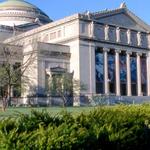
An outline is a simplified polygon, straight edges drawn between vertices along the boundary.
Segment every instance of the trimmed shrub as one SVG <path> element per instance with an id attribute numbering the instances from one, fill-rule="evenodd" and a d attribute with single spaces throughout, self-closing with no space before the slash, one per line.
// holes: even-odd
<path id="1" fill-rule="evenodd" d="M 150 146 L 150 105 L 132 106 L 128 106 L 118 105 L 120 106 L 106 107 L 99 107 L 87 114 L 82 113 L 76 116 L 73 115 L 65 111 L 55 116 L 51 116 L 48 112 L 44 111 L 40 112 L 36 111 L 32 111 L 30 115 L 20 114 L 14 118 L 6 118 L 0 121 L 0 149 L 9 150 L 18 150 L 22 149 L 29 150 L 54 150 L 58 149 L 65 150 L 97 150 L 95 149 L 106 150 L 110 149 L 113 150 L 148 150 Z"/>

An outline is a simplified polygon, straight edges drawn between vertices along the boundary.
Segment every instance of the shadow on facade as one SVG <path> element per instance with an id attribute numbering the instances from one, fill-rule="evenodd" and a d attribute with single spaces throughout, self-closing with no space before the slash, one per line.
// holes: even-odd
<path id="1" fill-rule="evenodd" d="M 67 101 L 65 105 L 66 107 L 77 106 L 89 107 L 90 106 L 104 106 L 108 105 L 110 106 L 123 104 L 128 105 L 137 104 L 150 103 L 150 97 L 148 96 L 138 96 L 140 97 L 134 96 L 124 96 L 106 95 L 97 95 L 87 96 L 83 95 L 81 96 L 73 96 L 67 97 Z M 43 107 L 60 106 L 64 106 L 63 103 L 62 97 L 58 96 L 29 96 L 27 97 L 12 97 L 11 100 L 11 106 L 18 107 L 24 106 L 27 107 Z M 73 105 L 76 104 L 78 105 Z"/>

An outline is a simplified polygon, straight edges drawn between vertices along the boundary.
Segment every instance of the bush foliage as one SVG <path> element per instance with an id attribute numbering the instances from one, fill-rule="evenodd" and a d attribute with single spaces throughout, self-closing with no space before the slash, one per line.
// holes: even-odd
<path id="1" fill-rule="evenodd" d="M 14 118 L 5 118 L 0 121 L 0 149 L 9 150 L 22 150 L 20 149 L 29 150 L 54 150 L 58 149 L 65 150 L 103 150 L 144 150 L 148 150 L 150 146 L 150 105 L 134 106 L 123 106 L 119 106 L 107 107 L 99 107 L 87 114 L 82 113 L 76 116 L 73 115 L 64 111 L 57 115 L 53 116 L 44 110 L 41 112 L 36 111 L 32 111 L 30 115 L 20 114 Z"/>

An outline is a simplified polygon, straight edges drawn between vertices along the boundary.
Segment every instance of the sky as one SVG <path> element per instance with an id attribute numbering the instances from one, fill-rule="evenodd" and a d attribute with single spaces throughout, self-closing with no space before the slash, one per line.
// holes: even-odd
<path id="1" fill-rule="evenodd" d="M 87 10 L 91 12 L 100 11 L 106 9 L 114 9 L 119 7 L 122 2 L 125 2 L 129 10 L 130 10 L 139 17 L 147 23 L 150 24 L 150 0 L 25 0 L 37 6 L 42 10 L 53 20 L 57 20 L 76 13 L 81 13 L 86 11 Z"/>

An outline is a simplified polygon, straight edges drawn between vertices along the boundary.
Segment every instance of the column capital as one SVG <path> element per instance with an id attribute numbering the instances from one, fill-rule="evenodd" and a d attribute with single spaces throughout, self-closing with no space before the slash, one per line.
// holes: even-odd
<path id="1" fill-rule="evenodd" d="M 145 53 L 143 54 L 147 57 L 150 57 L 150 54 L 149 53 Z"/>
<path id="2" fill-rule="evenodd" d="M 109 25 L 107 24 L 104 25 L 106 26 L 104 27 L 109 28 Z"/>
<path id="3" fill-rule="evenodd" d="M 117 30 L 120 30 L 120 27 L 116 27 Z"/>
<path id="4" fill-rule="evenodd" d="M 131 55 L 132 55 L 132 52 L 128 51 L 126 51 L 126 54 Z"/>
<path id="5" fill-rule="evenodd" d="M 121 53 L 121 50 L 119 49 L 115 49 L 116 54 L 117 53 Z"/>
<path id="6" fill-rule="evenodd" d="M 108 48 L 104 47 L 103 50 L 105 52 L 109 52 L 110 50 L 110 48 Z"/>
<path id="7" fill-rule="evenodd" d="M 138 56 L 142 56 L 142 52 L 136 52 L 137 57 Z"/>
<path id="8" fill-rule="evenodd" d="M 147 58 L 150 57 L 150 56 L 147 52 L 145 55 Z"/>
<path id="9" fill-rule="evenodd" d="M 127 33 L 130 33 L 132 31 L 129 29 L 127 29 Z"/>

